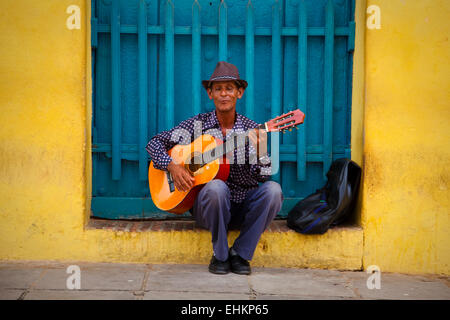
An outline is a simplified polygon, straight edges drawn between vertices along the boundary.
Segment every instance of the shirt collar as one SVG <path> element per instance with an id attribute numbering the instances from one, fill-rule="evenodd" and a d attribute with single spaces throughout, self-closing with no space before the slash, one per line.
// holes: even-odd
<path id="1" fill-rule="evenodd" d="M 246 130 L 243 123 L 242 115 L 236 112 L 236 118 L 235 123 L 233 127 L 233 129 L 237 132 L 242 132 Z"/>
<path id="2" fill-rule="evenodd" d="M 204 123 L 204 128 L 205 130 L 211 128 L 220 128 L 220 124 L 218 120 L 214 108 L 214 110 L 209 113 L 209 116 L 205 124 Z M 245 131 L 245 128 L 243 122 L 242 115 L 236 112 L 236 119 L 234 125 L 232 129 L 233 131 L 240 132 Z"/>
<path id="3" fill-rule="evenodd" d="M 211 110 L 213 111 L 209 112 L 208 117 L 205 124 L 204 125 L 204 129 L 216 128 L 220 128 L 220 125 L 215 113 L 215 110 Z"/>

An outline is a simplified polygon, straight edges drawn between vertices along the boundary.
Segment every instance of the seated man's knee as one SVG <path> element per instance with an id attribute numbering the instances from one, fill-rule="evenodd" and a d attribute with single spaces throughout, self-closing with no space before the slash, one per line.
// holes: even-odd
<path id="1" fill-rule="evenodd" d="M 209 182 L 203 187 L 202 192 L 206 196 L 210 198 L 211 200 L 215 201 L 220 199 L 225 198 L 230 196 L 230 192 L 228 186 L 221 180 L 215 179 Z"/>
<path id="2" fill-rule="evenodd" d="M 281 203 L 283 200 L 282 188 L 281 188 L 280 184 L 274 181 L 268 181 L 264 183 L 263 182 L 263 187 L 265 190 L 265 196 L 269 199 L 271 203 Z"/>
<path id="3" fill-rule="evenodd" d="M 228 219 L 227 212 L 229 211 L 230 201 L 230 192 L 227 185 L 222 180 L 212 180 L 203 186 L 195 201 L 194 216 L 200 221 L 201 225 L 207 228 L 211 228 L 216 225 L 217 218 L 223 216 L 224 220 Z"/>

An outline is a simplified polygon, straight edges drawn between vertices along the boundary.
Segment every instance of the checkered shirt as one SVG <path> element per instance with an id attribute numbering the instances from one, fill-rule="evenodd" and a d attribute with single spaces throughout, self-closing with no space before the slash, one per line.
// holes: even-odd
<path id="1" fill-rule="evenodd" d="M 255 122 L 240 114 L 236 113 L 236 117 L 234 125 L 232 129 L 228 131 L 224 140 L 217 117 L 214 110 L 211 112 L 203 113 L 190 118 L 182 122 L 171 130 L 163 131 L 152 138 L 147 145 L 146 149 L 150 156 L 156 169 L 167 170 L 167 167 L 172 160 L 167 151 L 178 144 L 189 144 L 196 138 L 202 134 L 209 134 L 225 142 L 235 135 L 241 134 L 250 129 L 257 128 L 259 125 Z M 230 173 L 226 183 L 230 190 L 232 202 L 239 203 L 245 199 L 248 191 L 258 187 L 258 182 L 264 182 L 270 178 L 271 168 L 271 163 L 268 155 L 263 155 L 258 159 L 256 155 L 256 150 L 252 144 L 246 143 L 244 147 L 236 148 L 232 158 L 230 152 L 228 159 L 230 162 Z"/>

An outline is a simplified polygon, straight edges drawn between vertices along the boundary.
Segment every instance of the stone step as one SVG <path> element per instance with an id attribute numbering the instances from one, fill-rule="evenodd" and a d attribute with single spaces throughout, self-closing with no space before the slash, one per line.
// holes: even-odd
<path id="1" fill-rule="evenodd" d="M 107 256 L 109 261 L 140 263 L 157 263 L 208 264 L 212 254 L 211 236 L 208 230 L 196 227 L 194 220 L 136 221 L 95 219 L 91 218 L 85 232 L 96 232 L 105 241 L 114 241 L 118 244 L 102 247 L 108 252 L 100 252 L 101 256 Z M 287 227 L 286 220 L 273 220 L 269 227 L 262 235 L 252 260 L 252 266 L 261 267 L 282 267 L 313 268 L 343 270 L 362 270 L 363 241 L 363 229 L 358 226 L 340 226 L 332 228 L 322 235 L 304 235 L 296 232 Z M 228 236 L 230 247 L 239 234 L 238 230 L 231 230 Z"/>

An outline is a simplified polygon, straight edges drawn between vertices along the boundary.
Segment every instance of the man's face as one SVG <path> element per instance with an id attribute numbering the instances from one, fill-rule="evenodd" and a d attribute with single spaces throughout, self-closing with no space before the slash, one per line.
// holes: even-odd
<path id="1" fill-rule="evenodd" d="M 213 82 L 212 86 L 208 90 L 208 95 L 210 99 L 214 101 L 217 111 L 222 112 L 227 112 L 231 110 L 235 109 L 236 104 L 237 100 L 241 98 L 244 92 L 244 88 L 238 88 L 234 81 L 221 81 L 219 82 Z"/>

